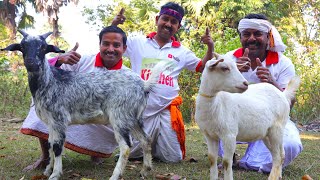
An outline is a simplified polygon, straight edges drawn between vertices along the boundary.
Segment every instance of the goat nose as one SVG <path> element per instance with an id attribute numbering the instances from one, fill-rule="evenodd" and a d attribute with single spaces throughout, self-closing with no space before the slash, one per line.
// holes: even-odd
<path id="1" fill-rule="evenodd" d="M 243 83 L 246 87 L 247 86 L 249 85 L 248 81 L 244 81 Z"/>

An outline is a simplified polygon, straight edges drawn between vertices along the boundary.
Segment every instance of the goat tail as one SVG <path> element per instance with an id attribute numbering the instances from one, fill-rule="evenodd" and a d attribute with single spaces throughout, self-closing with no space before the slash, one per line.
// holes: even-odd
<path id="1" fill-rule="evenodd" d="M 291 105 L 292 100 L 296 99 L 295 98 L 296 91 L 298 90 L 300 83 L 300 77 L 298 76 L 294 76 L 290 81 L 286 89 L 283 91 L 290 105 Z"/>
<path id="2" fill-rule="evenodd" d="M 154 86 L 158 83 L 159 79 L 160 76 L 162 72 L 163 72 L 172 65 L 172 63 L 171 61 L 163 60 L 158 63 L 151 69 L 151 73 L 149 77 L 144 83 L 144 90 L 145 92 L 149 92 L 153 86 Z"/>

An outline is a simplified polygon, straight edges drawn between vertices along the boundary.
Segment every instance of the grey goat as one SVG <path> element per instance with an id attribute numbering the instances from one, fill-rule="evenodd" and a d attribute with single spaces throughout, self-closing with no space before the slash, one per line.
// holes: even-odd
<path id="1" fill-rule="evenodd" d="M 142 114 L 145 108 L 148 96 L 148 93 L 157 82 L 160 74 L 168 65 L 168 63 L 160 63 L 156 65 L 151 76 L 147 81 L 143 81 L 138 75 L 129 69 L 125 70 L 107 71 L 100 73 L 77 73 L 63 70 L 50 66 L 45 58 L 45 54 L 51 52 L 59 53 L 63 51 L 52 45 L 48 45 L 45 40 L 51 33 L 47 33 L 40 36 L 33 36 L 29 35 L 23 31 L 18 31 L 24 36 L 20 44 L 12 44 L 2 50 L 16 51 L 17 50 L 22 52 L 25 66 L 28 72 L 28 78 L 30 90 L 34 101 L 37 115 L 47 124 L 49 131 L 49 142 L 50 162 L 43 173 L 47 176 L 50 176 L 49 179 L 59 179 L 62 174 L 62 159 L 61 155 L 65 139 L 67 126 L 71 124 L 85 124 L 89 123 L 102 124 L 112 124 L 115 136 L 120 148 L 120 155 L 116 166 L 110 179 L 117 179 L 123 174 L 128 158 L 132 142 L 130 136 L 131 134 L 140 141 L 144 152 L 143 163 L 143 168 L 140 173 L 144 177 L 152 168 L 151 143 L 149 138 L 142 129 L 143 125 Z"/>

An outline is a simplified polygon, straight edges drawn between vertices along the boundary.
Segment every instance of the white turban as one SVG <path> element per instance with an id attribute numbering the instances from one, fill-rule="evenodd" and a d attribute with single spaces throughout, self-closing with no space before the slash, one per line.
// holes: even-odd
<path id="1" fill-rule="evenodd" d="M 239 32 L 241 33 L 243 30 L 248 29 L 256 29 L 263 32 L 269 33 L 269 40 L 267 50 L 268 50 L 276 52 L 284 52 L 287 46 L 283 43 L 280 35 L 276 28 L 272 25 L 269 21 L 261 19 L 244 19 L 240 20 L 238 27 Z"/>

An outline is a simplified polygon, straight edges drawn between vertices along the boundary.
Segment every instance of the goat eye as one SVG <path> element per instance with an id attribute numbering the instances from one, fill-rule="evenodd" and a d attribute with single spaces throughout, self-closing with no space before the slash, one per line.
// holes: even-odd
<path id="1" fill-rule="evenodd" d="M 221 67 L 221 70 L 224 72 L 231 70 L 227 67 Z"/>

